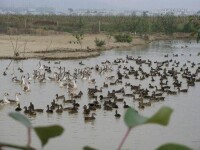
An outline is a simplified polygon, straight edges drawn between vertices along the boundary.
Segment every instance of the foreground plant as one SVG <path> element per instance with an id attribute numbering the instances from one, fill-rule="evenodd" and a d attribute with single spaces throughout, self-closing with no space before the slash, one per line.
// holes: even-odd
<path id="1" fill-rule="evenodd" d="M 1 143 L 0 141 L 0 150 L 3 147 L 7 147 L 19 149 L 26 150 L 35 150 L 35 148 L 31 147 L 31 132 L 33 129 L 39 138 L 41 142 L 43 148 L 46 144 L 47 144 L 49 139 L 54 137 L 59 136 L 63 133 L 64 130 L 63 127 L 62 127 L 58 125 L 47 126 L 41 127 L 33 127 L 31 123 L 25 116 L 20 114 L 20 113 L 11 112 L 10 114 L 9 112 L 9 116 L 14 119 L 18 121 L 24 125 L 26 128 L 27 126 L 28 134 L 28 138 L 27 145 L 25 146 L 13 145 L 15 144 Z"/>
<path id="2" fill-rule="evenodd" d="M 118 150 L 121 150 L 122 147 L 130 132 L 133 128 L 137 126 L 151 123 L 165 126 L 168 125 L 171 115 L 173 111 L 171 108 L 167 107 L 162 107 L 159 111 L 152 116 L 148 118 L 148 117 L 141 116 L 137 111 L 132 108 L 128 108 L 128 109 L 125 114 L 124 119 L 126 126 L 127 124 L 128 129 L 125 135 L 120 143 L 118 147 Z M 187 147 L 182 145 L 176 144 L 167 144 L 158 148 L 157 150 L 169 150 L 173 149 L 180 150 L 189 150 L 191 149 Z"/>

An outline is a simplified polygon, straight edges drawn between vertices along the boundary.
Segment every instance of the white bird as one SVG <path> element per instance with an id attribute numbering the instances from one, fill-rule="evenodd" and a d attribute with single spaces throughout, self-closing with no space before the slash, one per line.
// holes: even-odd
<path id="1" fill-rule="evenodd" d="M 3 101 L 2 99 L 0 102 L 2 104 L 9 104 L 10 102 L 7 97 L 9 94 L 8 93 L 4 93 Z"/>
<path id="2" fill-rule="evenodd" d="M 9 99 L 7 100 L 11 103 L 15 103 L 19 104 L 20 102 L 19 98 L 17 97 L 22 94 L 20 93 L 16 93 L 15 96 L 15 100 Z"/>
<path id="3" fill-rule="evenodd" d="M 96 83 L 95 79 L 91 79 L 91 76 L 89 76 L 88 81 L 89 84 L 95 84 Z"/>
<path id="4" fill-rule="evenodd" d="M 44 70 L 44 65 L 42 65 L 39 61 L 39 68 L 40 70 Z"/>
<path id="5" fill-rule="evenodd" d="M 26 83 L 25 76 L 22 76 L 21 79 L 22 84 L 24 87 Z"/>
<path id="6" fill-rule="evenodd" d="M 28 82 L 25 82 L 25 85 L 23 87 L 23 91 L 28 92 L 30 91 L 30 87 Z"/>
<path id="7" fill-rule="evenodd" d="M 28 77 L 27 76 L 28 81 L 32 81 L 32 78 L 31 78 L 29 73 L 27 73 Z"/>
<path id="8" fill-rule="evenodd" d="M 67 87 L 68 85 L 68 83 L 64 81 L 60 80 L 57 82 L 59 82 L 59 86 L 62 87 Z"/>

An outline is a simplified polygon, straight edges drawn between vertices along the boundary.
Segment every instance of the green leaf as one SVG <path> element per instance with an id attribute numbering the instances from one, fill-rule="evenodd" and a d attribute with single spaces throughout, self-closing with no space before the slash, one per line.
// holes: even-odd
<path id="1" fill-rule="evenodd" d="M 19 113 L 14 112 L 10 112 L 12 113 L 9 113 L 9 116 L 14 119 L 18 121 L 27 127 L 32 127 L 31 122 L 23 115 Z"/>
<path id="2" fill-rule="evenodd" d="M 82 148 L 84 149 L 82 150 L 97 150 L 88 146 L 86 146 Z"/>
<path id="3" fill-rule="evenodd" d="M 64 128 L 58 125 L 51 125 L 53 126 L 38 127 L 34 127 L 34 129 L 40 140 L 42 144 L 42 146 L 46 145 L 49 139 L 54 137 L 59 136 L 63 133 L 64 129 Z"/>
<path id="4" fill-rule="evenodd" d="M 160 110 L 151 117 L 149 118 L 142 116 L 137 113 L 137 111 L 132 108 L 128 108 L 128 109 L 125 114 L 124 119 L 125 122 L 128 127 L 128 128 L 132 128 L 139 125 L 151 123 L 163 125 L 167 125 L 169 122 L 169 121 L 171 114 L 174 111 L 171 108 L 167 107 L 162 107 Z"/>
<path id="5" fill-rule="evenodd" d="M 160 147 L 155 150 L 192 150 L 192 149 L 186 146 L 178 144 L 170 143 L 162 145 Z"/>
<path id="6" fill-rule="evenodd" d="M 137 113 L 137 111 L 132 108 L 128 108 L 125 114 L 124 119 L 124 120 L 126 124 L 129 128 L 132 128 L 138 125 L 144 124 L 147 120 L 147 118 L 142 116 Z"/>
<path id="7" fill-rule="evenodd" d="M 159 111 L 146 121 L 146 123 L 151 123 L 163 125 L 165 126 L 168 125 L 170 118 L 171 115 L 173 111 L 171 108 L 167 107 L 162 107 Z"/>

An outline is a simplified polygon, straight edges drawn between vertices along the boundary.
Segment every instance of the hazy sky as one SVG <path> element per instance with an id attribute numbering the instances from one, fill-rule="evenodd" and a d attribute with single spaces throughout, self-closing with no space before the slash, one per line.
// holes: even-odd
<path id="1" fill-rule="evenodd" d="M 174 8 L 183 8 L 194 11 L 200 10 L 200 0 L 0 0 L 0 6 L 1 8 L 10 7 L 26 7 L 30 6 L 31 7 L 53 7 L 57 9 L 58 10 L 67 10 L 68 8 L 79 9 L 77 8 L 101 9 L 105 8 L 106 9 L 119 9 L 140 10 L 151 10 L 155 9 Z"/>

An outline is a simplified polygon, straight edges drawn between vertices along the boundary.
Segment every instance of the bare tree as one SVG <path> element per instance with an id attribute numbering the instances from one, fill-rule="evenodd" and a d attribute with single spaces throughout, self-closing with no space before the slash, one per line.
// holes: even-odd
<path id="1" fill-rule="evenodd" d="M 17 36 L 15 39 L 13 36 L 13 40 L 9 34 L 9 38 L 12 45 L 14 56 L 14 57 L 18 57 L 19 55 L 19 51 L 18 51 L 20 47 L 18 44 L 18 42 L 20 38 L 20 37 Z"/>

